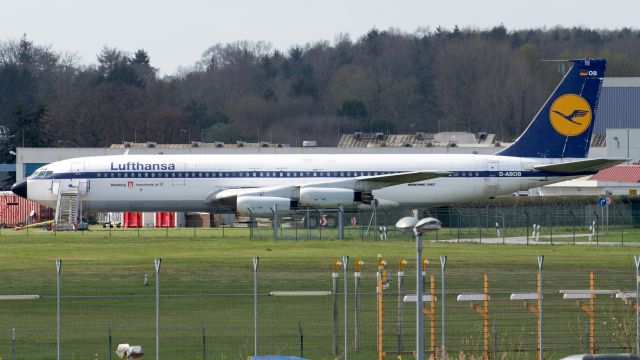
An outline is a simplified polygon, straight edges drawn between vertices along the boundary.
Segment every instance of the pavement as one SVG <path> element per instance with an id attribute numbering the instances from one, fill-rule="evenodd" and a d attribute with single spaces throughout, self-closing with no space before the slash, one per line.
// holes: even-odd
<path id="1" fill-rule="evenodd" d="M 462 238 L 458 239 L 439 239 L 437 242 L 458 243 L 506 244 L 509 245 L 573 245 L 573 234 L 553 235 L 553 240 L 548 236 L 541 236 L 538 241 L 532 236 L 527 237 L 525 236 L 503 237 Z M 599 245 L 610 246 L 640 246 L 640 242 L 636 242 L 606 241 L 598 241 L 595 235 L 592 236 L 592 241 L 588 241 L 589 234 L 584 233 L 575 235 L 576 240 L 575 245 L 591 245 L 595 246 Z M 432 242 L 437 241 L 432 239 L 425 239 L 425 241 Z"/>

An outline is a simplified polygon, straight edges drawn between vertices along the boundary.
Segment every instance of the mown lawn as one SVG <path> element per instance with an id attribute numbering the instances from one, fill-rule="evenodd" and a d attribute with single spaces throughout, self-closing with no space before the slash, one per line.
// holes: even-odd
<path id="1" fill-rule="evenodd" d="M 259 351 L 263 354 L 300 354 L 300 327 L 304 333 L 304 355 L 313 359 L 333 359 L 333 296 L 282 298 L 267 296 L 273 290 L 332 290 L 332 262 L 344 255 L 365 260 L 360 291 L 362 307 L 359 350 L 355 353 L 354 328 L 353 266 L 348 271 L 350 358 L 372 359 L 376 350 L 376 261 L 378 254 L 384 255 L 393 279 L 384 297 L 384 351 L 397 350 L 398 301 L 398 282 L 395 274 L 401 257 L 408 259 L 402 294 L 415 290 L 415 245 L 410 236 L 394 236 L 387 242 L 360 239 L 353 235 L 350 240 L 270 240 L 268 229 L 259 231 L 249 240 L 249 229 L 225 229 L 224 238 L 221 230 L 187 230 L 141 229 L 139 237 L 137 230 L 92 231 L 82 233 L 52 233 L 33 229 L 27 234 L 4 229 L 0 235 L 0 294 L 39 294 L 43 299 L 31 301 L 0 301 L 0 359 L 11 359 L 11 328 L 15 328 L 18 359 L 52 359 L 56 353 L 56 277 L 54 259 L 62 259 L 62 352 L 65 359 L 108 359 L 110 328 L 112 335 L 112 348 L 123 342 L 142 344 L 149 358 L 155 358 L 155 280 L 153 258 L 161 258 L 161 356 L 167 359 L 203 359 L 203 352 L 208 359 L 244 359 L 253 353 L 253 289 L 252 256 L 259 256 Z M 491 297 L 491 349 L 505 358 L 531 359 L 535 357 L 535 317 L 526 311 L 522 302 L 510 302 L 507 296 L 513 291 L 535 291 L 537 254 L 545 254 L 544 272 L 546 348 L 551 358 L 584 351 L 588 318 L 573 301 L 562 300 L 558 289 L 588 289 L 590 270 L 596 273 L 596 289 L 635 290 L 633 255 L 640 254 L 640 246 L 494 245 L 433 242 L 435 234 L 428 234 L 424 254 L 431 262 L 430 269 L 435 275 L 437 293 L 441 290 L 439 256 L 447 254 L 447 347 L 453 355 L 461 351 L 477 356 L 482 353 L 482 322 L 468 304 L 455 301 L 457 292 L 482 291 L 482 274 L 489 273 Z M 631 307 L 611 296 L 597 298 L 597 346 L 604 351 L 624 351 L 635 344 L 635 316 Z M 413 305 L 401 303 L 404 341 L 403 351 L 414 347 Z M 338 301 L 339 343 L 342 350 L 342 273 L 340 269 Z M 436 323 L 438 345 L 440 340 L 440 305 L 438 301 Z M 637 231 L 630 228 L 625 236 L 638 237 Z M 149 285 L 143 285 L 146 273 Z"/>

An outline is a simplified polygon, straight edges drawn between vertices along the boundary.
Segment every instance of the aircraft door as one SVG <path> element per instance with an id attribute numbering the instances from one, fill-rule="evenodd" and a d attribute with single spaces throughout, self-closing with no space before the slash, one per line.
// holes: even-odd
<path id="1" fill-rule="evenodd" d="M 494 196 L 498 193 L 499 187 L 499 161 L 486 161 L 485 167 L 486 175 L 484 178 L 484 190 L 485 194 L 490 196 Z"/>
<path id="2" fill-rule="evenodd" d="M 60 181 L 56 179 L 52 179 L 52 180 L 51 188 L 52 194 L 57 196 L 59 192 L 60 185 Z"/>
<path id="3" fill-rule="evenodd" d="M 90 187 L 89 186 L 89 179 L 79 179 L 78 182 L 78 189 L 79 195 L 86 195 L 88 192 Z"/>

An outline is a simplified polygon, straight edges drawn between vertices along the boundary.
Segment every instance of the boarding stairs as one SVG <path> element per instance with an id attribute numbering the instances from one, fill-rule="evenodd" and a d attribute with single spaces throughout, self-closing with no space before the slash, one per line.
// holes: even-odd
<path id="1" fill-rule="evenodd" d="M 81 205 L 80 196 L 78 188 L 72 188 L 67 190 L 58 192 L 57 202 L 56 206 L 55 227 L 56 231 L 75 230 L 81 211 Z"/>

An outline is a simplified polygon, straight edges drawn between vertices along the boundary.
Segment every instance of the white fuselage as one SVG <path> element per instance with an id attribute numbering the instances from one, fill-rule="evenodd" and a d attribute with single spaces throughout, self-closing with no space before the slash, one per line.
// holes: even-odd
<path id="1" fill-rule="evenodd" d="M 58 193 L 69 188 L 79 188 L 83 209 L 103 211 L 209 211 L 216 207 L 209 201 L 214 194 L 225 189 L 282 186 L 408 171 L 448 171 L 451 176 L 421 182 L 392 186 L 372 191 L 380 207 L 427 207 L 465 201 L 486 199 L 569 179 L 576 176 L 559 176 L 533 171 L 533 165 L 560 163 L 562 159 L 539 159 L 484 155 L 367 154 L 337 155 L 313 154 L 293 154 L 271 155 L 255 154 L 251 155 L 122 155 L 78 158 L 56 162 L 40 168 L 35 175 L 28 178 L 28 198 L 44 205 L 55 208 Z"/>

